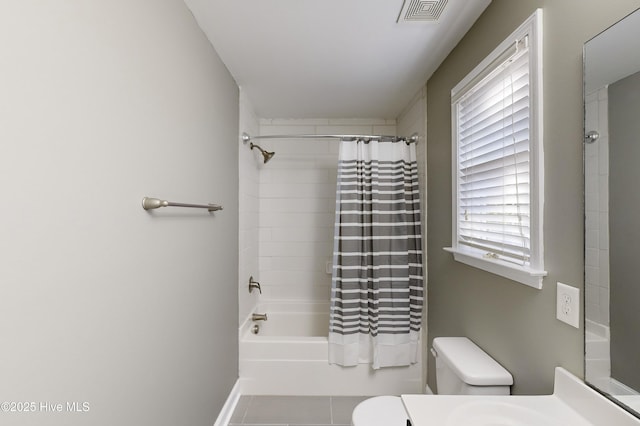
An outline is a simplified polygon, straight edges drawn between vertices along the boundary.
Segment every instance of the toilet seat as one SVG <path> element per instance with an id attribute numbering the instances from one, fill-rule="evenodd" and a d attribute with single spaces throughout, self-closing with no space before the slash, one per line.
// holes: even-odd
<path id="1" fill-rule="evenodd" d="M 365 400 L 358 404 L 353 411 L 351 425 L 354 426 L 376 426 L 405 425 L 408 418 L 406 411 L 400 397 L 394 396 L 379 396 Z"/>

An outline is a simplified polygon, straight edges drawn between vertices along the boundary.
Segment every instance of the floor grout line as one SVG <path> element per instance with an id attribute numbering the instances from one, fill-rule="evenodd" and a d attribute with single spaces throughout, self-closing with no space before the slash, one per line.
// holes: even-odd
<path id="1" fill-rule="evenodd" d="M 291 423 L 292 418 L 287 415 L 278 415 L 280 423 L 265 421 L 261 411 L 263 409 L 264 401 L 256 399 L 261 396 L 251 395 L 243 395 L 246 397 L 244 409 L 236 413 L 238 420 L 233 424 L 239 426 L 290 426 L 299 425 L 320 426 L 349 426 L 350 422 L 345 423 L 343 417 L 347 414 L 343 412 L 346 407 L 345 402 L 340 398 L 349 398 L 331 395 L 326 395 L 318 400 L 315 404 L 317 408 L 313 410 L 316 414 L 309 416 L 310 412 L 302 417 L 298 422 Z M 290 400 L 289 404 L 292 410 L 299 410 L 300 406 L 294 396 L 281 396 Z M 329 413 L 329 418 L 323 417 L 328 412 L 324 411 L 327 406 L 320 402 L 324 399 L 328 405 Z M 281 409 L 287 411 L 289 410 L 288 405 L 284 404 Z M 272 395 L 268 395 L 272 398 L 278 396 Z M 299 417 L 299 412 L 295 417 Z M 300 396 L 302 399 L 306 396 Z M 316 419 L 319 414 L 320 417 Z"/>
<path id="2" fill-rule="evenodd" d="M 332 425 L 334 424 L 333 407 L 333 397 L 331 396 L 329 396 L 329 402 L 330 420 L 330 424 Z"/>
<path id="3" fill-rule="evenodd" d="M 242 417 L 241 424 L 245 424 L 245 420 L 247 416 L 249 409 L 253 400 L 254 396 L 250 396 L 245 409 L 244 413 Z"/>

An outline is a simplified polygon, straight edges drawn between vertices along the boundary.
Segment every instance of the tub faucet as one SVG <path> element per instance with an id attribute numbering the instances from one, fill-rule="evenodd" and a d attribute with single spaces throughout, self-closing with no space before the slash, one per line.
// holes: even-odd
<path id="1" fill-rule="evenodd" d="M 266 313 L 262 314 L 253 313 L 252 316 L 252 321 L 267 321 L 267 315 Z"/>

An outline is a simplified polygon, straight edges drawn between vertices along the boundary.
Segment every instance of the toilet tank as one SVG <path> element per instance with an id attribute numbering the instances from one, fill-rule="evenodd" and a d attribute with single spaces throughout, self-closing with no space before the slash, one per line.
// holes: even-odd
<path id="1" fill-rule="evenodd" d="M 510 395 L 510 387 L 513 383 L 513 378 L 509 372 L 469 339 L 465 337 L 438 337 L 433 340 L 433 347 L 436 357 L 436 375 L 437 393 L 445 395 Z"/>

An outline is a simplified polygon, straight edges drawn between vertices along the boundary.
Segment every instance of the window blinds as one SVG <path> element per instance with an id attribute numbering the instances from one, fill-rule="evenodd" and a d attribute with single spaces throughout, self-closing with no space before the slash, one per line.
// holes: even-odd
<path id="1" fill-rule="evenodd" d="M 529 266 L 531 255 L 530 232 L 530 96 L 529 55 L 526 41 L 516 44 L 516 52 L 507 59 L 499 62 L 488 74 L 459 97 L 457 101 L 458 181 L 458 245 L 481 251 L 485 257 L 495 258 L 525 266 Z"/>

